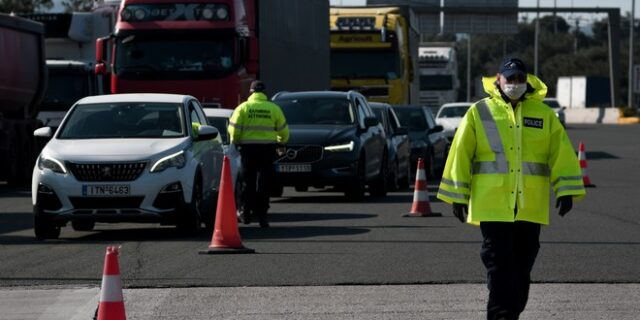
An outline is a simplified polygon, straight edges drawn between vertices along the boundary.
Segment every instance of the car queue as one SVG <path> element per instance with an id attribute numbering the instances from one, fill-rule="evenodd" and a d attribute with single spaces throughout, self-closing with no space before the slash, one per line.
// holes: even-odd
<path id="1" fill-rule="evenodd" d="M 237 203 L 242 179 L 240 154 L 229 140 L 227 128 L 233 110 L 203 107 L 192 96 L 165 94 L 116 94 L 83 98 L 73 105 L 55 132 L 47 127 L 36 130 L 33 135 L 50 139 L 39 157 L 33 173 L 32 186 L 35 236 L 39 239 L 59 238 L 61 228 L 69 223 L 76 231 L 90 231 L 99 223 L 140 222 L 175 226 L 185 234 L 195 234 L 204 226 L 211 229 L 215 220 L 215 209 L 220 182 L 222 157 L 229 156 Z M 433 179 L 444 166 L 446 145 L 441 126 L 436 125 L 428 109 L 414 106 L 394 106 L 378 103 L 369 103 L 363 95 L 354 91 L 343 92 L 320 91 L 316 92 L 280 92 L 271 99 L 281 108 L 290 128 L 290 137 L 283 154 L 273 163 L 277 175 L 271 196 L 281 196 L 284 186 L 303 192 L 313 188 L 332 188 L 343 193 L 348 200 L 361 201 L 367 193 L 374 197 L 384 197 L 388 191 L 407 189 L 410 185 L 418 157 L 424 158 L 429 165 L 428 175 Z"/>

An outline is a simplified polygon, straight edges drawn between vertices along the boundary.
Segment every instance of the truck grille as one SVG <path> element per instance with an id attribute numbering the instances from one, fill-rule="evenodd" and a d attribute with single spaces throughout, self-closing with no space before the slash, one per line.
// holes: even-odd
<path id="1" fill-rule="evenodd" d="M 322 159 L 323 151 L 323 147 L 319 146 L 287 146 L 285 155 L 280 158 L 279 163 L 301 163 L 314 162 L 318 161 Z"/>
<path id="2" fill-rule="evenodd" d="M 111 182 L 118 181 L 132 181 L 137 179 L 146 167 L 147 162 L 132 162 L 128 163 L 81 163 L 66 163 L 70 170 L 77 180 L 93 182 L 98 181 L 107 181 Z"/>
<path id="3" fill-rule="evenodd" d="M 75 210 L 76 209 L 128 209 L 139 208 L 144 198 L 143 196 L 137 196 L 135 197 L 69 197 L 69 199 Z"/>

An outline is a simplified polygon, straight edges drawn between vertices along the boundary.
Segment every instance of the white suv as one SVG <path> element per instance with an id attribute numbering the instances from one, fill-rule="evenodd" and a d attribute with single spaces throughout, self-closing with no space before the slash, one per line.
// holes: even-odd
<path id="1" fill-rule="evenodd" d="M 185 232 L 194 233 L 198 231 L 203 221 L 208 228 L 213 226 L 223 153 L 218 130 L 208 124 L 199 102 L 191 96 L 162 94 L 120 94 L 89 97 L 80 100 L 70 109 L 55 134 L 47 127 L 34 131 L 35 136 L 51 138 L 39 157 L 33 172 L 32 195 L 35 234 L 38 239 L 58 238 L 62 227 L 70 221 L 74 230 L 91 231 L 96 222 L 148 222 L 176 225 Z"/>

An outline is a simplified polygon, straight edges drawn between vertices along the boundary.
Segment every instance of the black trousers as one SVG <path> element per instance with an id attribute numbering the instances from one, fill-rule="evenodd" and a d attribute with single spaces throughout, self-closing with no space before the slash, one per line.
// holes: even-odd
<path id="1" fill-rule="evenodd" d="M 242 191 L 241 195 L 243 210 L 259 217 L 265 218 L 269 207 L 270 187 L 273 185 L 275 176 L 274 163 L 276 159 L 276 144 L 245 144 L 238 147 L 241 154 L 242 187 Z"/>
<path id="2" fill-rule="evenodd" d="M 540 225 L 535 223 L 517 221 L 513 222 L 481 222 L 480 226 L 483 237 L 483 243 L 481 253 L 482 260 L 487 270 L 489 297 L 487 308 L 487 319 L 492 320 L 503 319 L 507 320 L 518 319 L 521 312 L 523 312 L 527 303 L 530 284 L 530 274 L 539 250 Z"/>

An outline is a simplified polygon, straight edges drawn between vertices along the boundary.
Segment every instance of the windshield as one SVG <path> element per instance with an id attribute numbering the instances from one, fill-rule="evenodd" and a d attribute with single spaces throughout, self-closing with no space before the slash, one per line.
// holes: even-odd
<path id="1" fill-rule="evenodd" d="M 209 124 L 214 127 L 217 128 L 221 136 L 222 140 L 224 144 L 229 144 L 228 134 L 227 130 L 228 122 L 228 118 L 224 117 L 218 117 L 208 116 L 207 119 Z"/>
<path id="2" fill-rule="evenodd" d="M 397 51 L 393 50 L 333 50 L 331 53 L 331 77 L 335 79 L 340 78 L 382 78 L 391 80 L 397 79 L 401 76 L 402 72 L 400 57 Z"/>
<path id="3" fill-rule="evenodd" d="M 184 116 L 180 104 L 160 103 L 115 103 L 111 104 L 93 104 L 76 106 L 66 121 L 58 138 L 63 139 L 125 138 L 172 138 L 185 136 Z"/>
<path id="4" fill-rule="evenodd" d="M 437 118 L 450 118 L 463 117 L 469 108 L 471 106 L 456 106 L 454 107 L 448 107 L 442 108 L 438 114 Z"/>
<path id="5" fill-rule="evenodd" d="M 409 108 L 405 108 L 399 107 L 394 109 L 402 126 L 408 127 L 408 131 L 423 131 L 428 129 L 427 123 L 423 111 L 420 109 Z"/>
<path id="6" fill-rule="evenodd" d="M 348 100 L 335 98 L 305 98 L 303 99 L 281 100 L 275 101 L 281 108 L 289 125 L 320 125 L 324 124 L 339 125 L 349 125 L 355 123 L 355 113 L 353 108 L 350 104 Z"/>
<path id="7" fill-rule="evenodd" d="M 119 77 L 126 79 L 131 78 L 191 79 L 220 78 L 233 72 L 234 65 L 233 58 L 233 50 L 234 44 L 233 37 L 216 38 L 192 37 L 183 37 L 179 39 L 147 37 L 132 35 L 117 39 L 116 52 L 115 71 Z"/>
<path id="8" fill-rule="evenodd" d="M 86 96 L 92 95 L 91 84 L 89 80 L 90 75 L 88 73 L 74 72 L 63 72 L 50 68 L 48 71 L 49 75 L 48 79 L 47 90 L 43 102 L 40 107 L 39 111 L 66 111 L 78 100 Z"/>
<path id="9" fill-rule="evenodd" d="M 420 75 L 420 90 L 453 90 L 453 77 L 450 75 Z"/>

